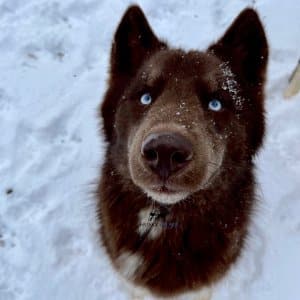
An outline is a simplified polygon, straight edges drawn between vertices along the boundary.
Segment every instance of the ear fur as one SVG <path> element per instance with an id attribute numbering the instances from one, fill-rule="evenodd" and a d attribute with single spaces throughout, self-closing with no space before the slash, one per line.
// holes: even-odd
<path id="1" fill-rule="evenodd" d="M 261 146 L 263 140 L 265 124 L 263 115 L 264 113 L 264 86 L 268 57 L 268 46 L 264 30 L 261 22 L 255 10 L 248 8 L 242 11 L 222 37 L 217 43 L 209 47 L 208 52 L 212 52 L 224 62 L 228 62 L 233 72 L 238 79 L 239 83 L 242 87 L 242 91 L 247 98 L 252 100 L 248 103 L 251 107 L 246 112 L 250 114 L 253 121 L 248 125 L 247 129 L 252 149 L 252 154 L 256 153 L 257 149 Z"/>
<path id="2" fill-rule="evenodd" d="M 229 61 L 231 67 L 233 71 L 246 85 L 250 84 L 252 86 L 258 85 L 264 83 L 267 63 L 268 59 L 268 46 L 264 30 L 261 22 L 255 10 L 248 8 L 242 11 L 232 24 L 221 39 L 207 50 L 212 52 L 224 61 Z"/>
<path id="3" fill-rule="evenodd" d="M 145 15 L 139 7 L 134 5 L 128 8 L 123 17 L 116 31 L 111 51 L 111 63 L 109 89 L 106 94 L 101 109 L 101 113 L 104 123 L 104 131 L 107 142 L 112 139 L 115 114 L 115 110 L 125 88 L 129 81 L 136 73 L 143 62 L 154 53 L 159 50 L 167 47 L 165 43 L 161 42 L 154 34 L 146 19 Z"/>
<path id="4" fill-rule="evenodd" d="M 120 73 L 134 75 L 138 68 L 145 59 L 146 58 L 155 51 L 164 46 L 164 44 L 158 40 L 148 23 L 144 14 L 138 6 L 131 6 L 125 13 L 121 21 L 115 34 L 111 55 L 111 74 Z"/>

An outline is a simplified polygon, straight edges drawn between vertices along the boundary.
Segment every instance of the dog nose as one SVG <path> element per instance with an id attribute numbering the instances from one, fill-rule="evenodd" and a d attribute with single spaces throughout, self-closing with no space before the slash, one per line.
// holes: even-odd
<path id="1" fill-rule="evenodd" d="M 166 180 L 169 176 L 185 167 L 192 159 L 193 155 L 191 142 L 186 138 L 179 134 L 166 132 L 167 133 L 153 133 L 147 136 L 143 143 L 141 149 L 142 156 L 145 162 L 151 169 L 154 172 L 163 180 Z"/>

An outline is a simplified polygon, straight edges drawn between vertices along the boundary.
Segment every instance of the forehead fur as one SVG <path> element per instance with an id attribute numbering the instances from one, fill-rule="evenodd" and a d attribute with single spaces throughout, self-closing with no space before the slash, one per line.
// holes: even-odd
<path id="1" fill-rule="evenodd" d="M 207 85 L 211 89 L 213 90 L 217 88 L 218 80 L 222 77 L 222 73 L 220 67 L 221 62 L 217 57 L 212 54 L 203 52 L 195 51 L 184 52 L 183 50 L 163 50 L 153 55 L 142 67 L 139 74 L 143 80 L 150 84 L 154 83 L 158 79 L 160 78 L 171 81 L 179 81 L 183 79 L 188 80 L 201 82 Z"/>

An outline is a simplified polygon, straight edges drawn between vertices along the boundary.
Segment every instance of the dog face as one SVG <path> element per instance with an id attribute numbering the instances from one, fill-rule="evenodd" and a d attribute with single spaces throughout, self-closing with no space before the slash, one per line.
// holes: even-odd
<path id="1" fill-rule="evenodd" d="M 172 204 L 185 199 L 202 190 L 214 187 L 221 180 L 223 171 L 233 170 L 237 173 L 241 167 L 250 161 L 261 144 L 264 132 L 263 111 L 263 87 L 268 51 L 265 35 L 261 24 L 255 12 L 249 8 L 241 13 L 222 38 L 204 52 L 169 49 L 165 43 L 156 38 L 139 7 L 132 6 L 125 14 L 117 30 L 112 48 L 110 88 L 107 93 L 101 110 L 106 138 L 109 143 L 108 154 L 121 177 L 132 183 L 154 200 L 161 203 Z"/>

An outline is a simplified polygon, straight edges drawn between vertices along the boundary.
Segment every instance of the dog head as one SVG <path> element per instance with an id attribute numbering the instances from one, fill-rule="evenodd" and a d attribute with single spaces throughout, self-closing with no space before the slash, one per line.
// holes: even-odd
<path id="1" fill-rule="evenodd" d="M 262 143 L 264 128 L 263 92 L 268 54 L 268 46 L 262 25 L 255 11 L 251 9 L 244 10 L 233 23 L 221 39 L 204 51 L 185 51 L 178 49 L 171 49 L 156 37 L 139 7 L 133 5 L 126 12 L 116 32 L 112 48 L 109 87 L 100 111 L 104 121 L 104 132 L 109 145 L 108 150 L 108 157 L 119 174 L 128 181 L 132 183 L 153 199 L 162 203 L 172 204 L 187 198 L 201 190 L 213 187 L 220 182 L 224 170 L 232 170 L 232 174 L 239 173 L 240 166 L 250 162 Z"/>

